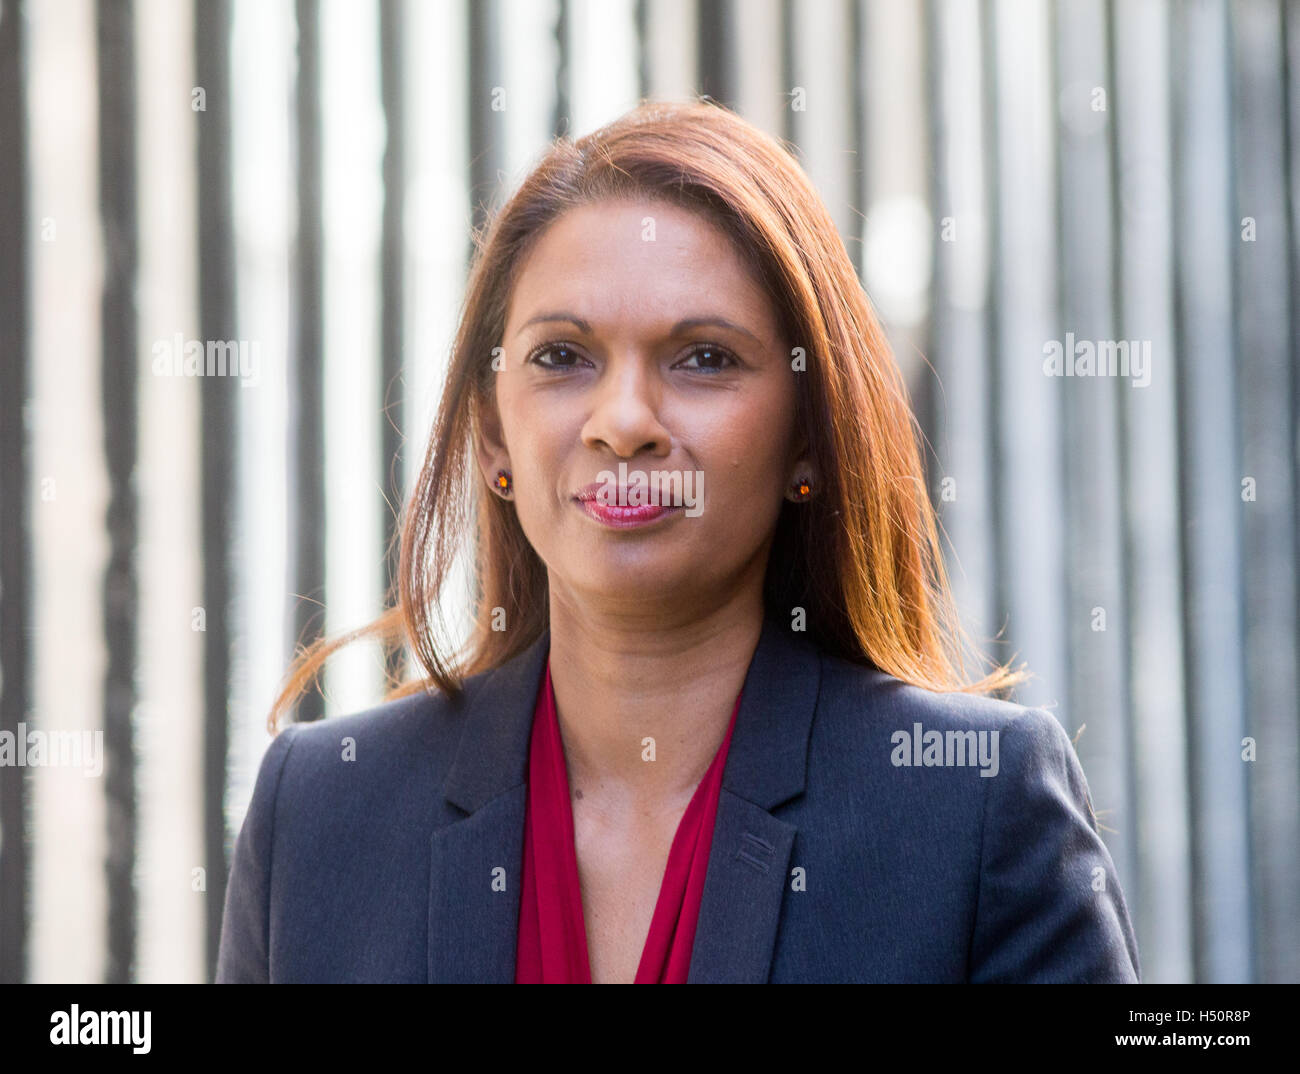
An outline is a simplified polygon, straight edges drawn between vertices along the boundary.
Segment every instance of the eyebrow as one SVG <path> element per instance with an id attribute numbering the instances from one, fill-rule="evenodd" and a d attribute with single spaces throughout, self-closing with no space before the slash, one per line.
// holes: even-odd
<path id="1" fill-rule="evenodd" d="M 747 337 L 757 345 L 762 346 L 762 341 L 752 332 L 736 323 L 718 315 L 707 315 L 679 320 L 669 332 L 669 336 L 676 336 L 690 329 L 701 327 L 719 327 L 730 330 Z M 536 315 L 520 326 L 520 330 L 535 324 L 563 322 L 572 323 L 588 336 L 593 334 L 590 323 L 570 313 L 557 311 L 543 313 Z"/>

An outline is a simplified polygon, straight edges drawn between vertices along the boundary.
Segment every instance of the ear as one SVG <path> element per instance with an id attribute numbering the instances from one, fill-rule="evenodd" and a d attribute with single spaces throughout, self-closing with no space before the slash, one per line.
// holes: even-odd
<path id="1" fill-rule="evenodd" d="M 494 388 L 484 396 L 479 412 L 478 433 L 475 443 L 475 454 L 480 471 L 488 486 L 495 489 L 498 470 L 511 470 L 508 452 L 504 443 Z"/>
<path id="2" fill-rule="evenodd" d="M 786 483 L 784 492 L 785 498 L 795 502 L 803 502 L 797 494 L 797 487 L 801 480 L 808 480 L 811 486 L 810 498 L 817 495 L 819 484 L 819 475 L 809 452 L 803 451 L 798 456 L 787 472 Z"/>

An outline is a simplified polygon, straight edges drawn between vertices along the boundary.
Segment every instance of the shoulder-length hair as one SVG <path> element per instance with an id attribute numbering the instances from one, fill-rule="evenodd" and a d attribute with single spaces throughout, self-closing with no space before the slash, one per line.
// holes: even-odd
<path id="1" fill-rule="evenodd" d="M 699 212 L 724 232 L 771 297 L 785 339 L 794 343 L 798 420 L 809 445 L 819 482 L 812 500 L 783 504 L 763 586 L 767 614 L 792 619 L 801 608 L 807 636 L 827 652 L 931 690 L 990 693 L 1011 688 L 1026 675 L 1000 664 L 973 682 L 965 674 L 964 651 L 969 643 L 955 613 L 918 446 L 921 437 L 897 363 L 831 218 L 807 176 L 786 146 L 713 101 L 644 102 L 616 121 L 576 141 L 558 137 L 510 199 L 474 237 L 476 253 L 439 407 L 424 462 L 401 518 L 397 599 L 378 620 L 335 639 L 321 638 L 297 655 L 268 719 L 270 726 L 305 690 L 337 649 L 363 636 L 410 647 L 424 675 L 406 683 L 390 678 L 388 699 L 433 689 L 455 696 L 466 677 L 497 667 L 535 642 L 549 622 L 547 569 L 524 535 L 512 504 L 486 492 L 473 452 L 481 407 L 494 389 L 493 358 L 503 339 L 508 301 L 524 253 L 561 213 L 603 199 L 663 200 Z M 439 605 L 464 542 L 472 536 L 475 586 L 472 632 L 458 653 L 440 651 L 434 637 L 449 634 Z"/>

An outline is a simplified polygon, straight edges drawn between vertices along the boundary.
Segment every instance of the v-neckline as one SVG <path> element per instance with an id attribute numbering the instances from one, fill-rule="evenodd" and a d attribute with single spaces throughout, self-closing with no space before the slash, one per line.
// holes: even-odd
<path id="1" fill-rule="evenodd" d="M 700 840 L 707 835 L 710 845 L 720 782 L 741 699 L 738 694 L 726 735 L 678 822 L 662 874 L 651 921 L 641 947 L 634 983 L 656 983 L 668 970 L 689 889 L 693 889 L 697 901 L 707 863 L 707 852 L 700 861 Z M 565 906 L 573 932 L 571 958 L 576 959 L 583 974 L 582 983 L 592 983 L 589 946 L 576 848 L 576 835 L 569 780 L 547 654 L 539 712 L 542 754 L 549 762 L 550 771 L 540 774 L 545 783 L 539 790 L 551 793 L 557 807 L 562 799 L 562 887 Z M 653 982 L 645 980 L 654 971 L 650 959 L 659 964 Z M 688 926 L 693 938 L 695 925 L 693 917 Z M 530 785 L 537 774 L 530 772 Z"/>

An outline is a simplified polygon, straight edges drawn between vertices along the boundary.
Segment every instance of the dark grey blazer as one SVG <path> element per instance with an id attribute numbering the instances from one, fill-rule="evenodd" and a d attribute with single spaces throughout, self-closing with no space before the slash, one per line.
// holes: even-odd
<path id="1" fill-rule="evenodd" d="M 1087 785 L 1070 740 L 1051 713 L 975 695 L 933 693 L 825 654 L 800 635 L 769 619 L 749 667 L 725 771 L 689 978 L 693 982 L 1131 982 L 1140 975 L 1136 942 L 1111 857 L 1097 834 Z M 514 979 L 529 731 L 550 637 L 546 636 L 497 670 L 472 677 L 458 703 L 421 693 L 357 715 L 286 727 L 265 753 L 235 852 L 225 903 L 217 982 L 510 982 Z"/>

